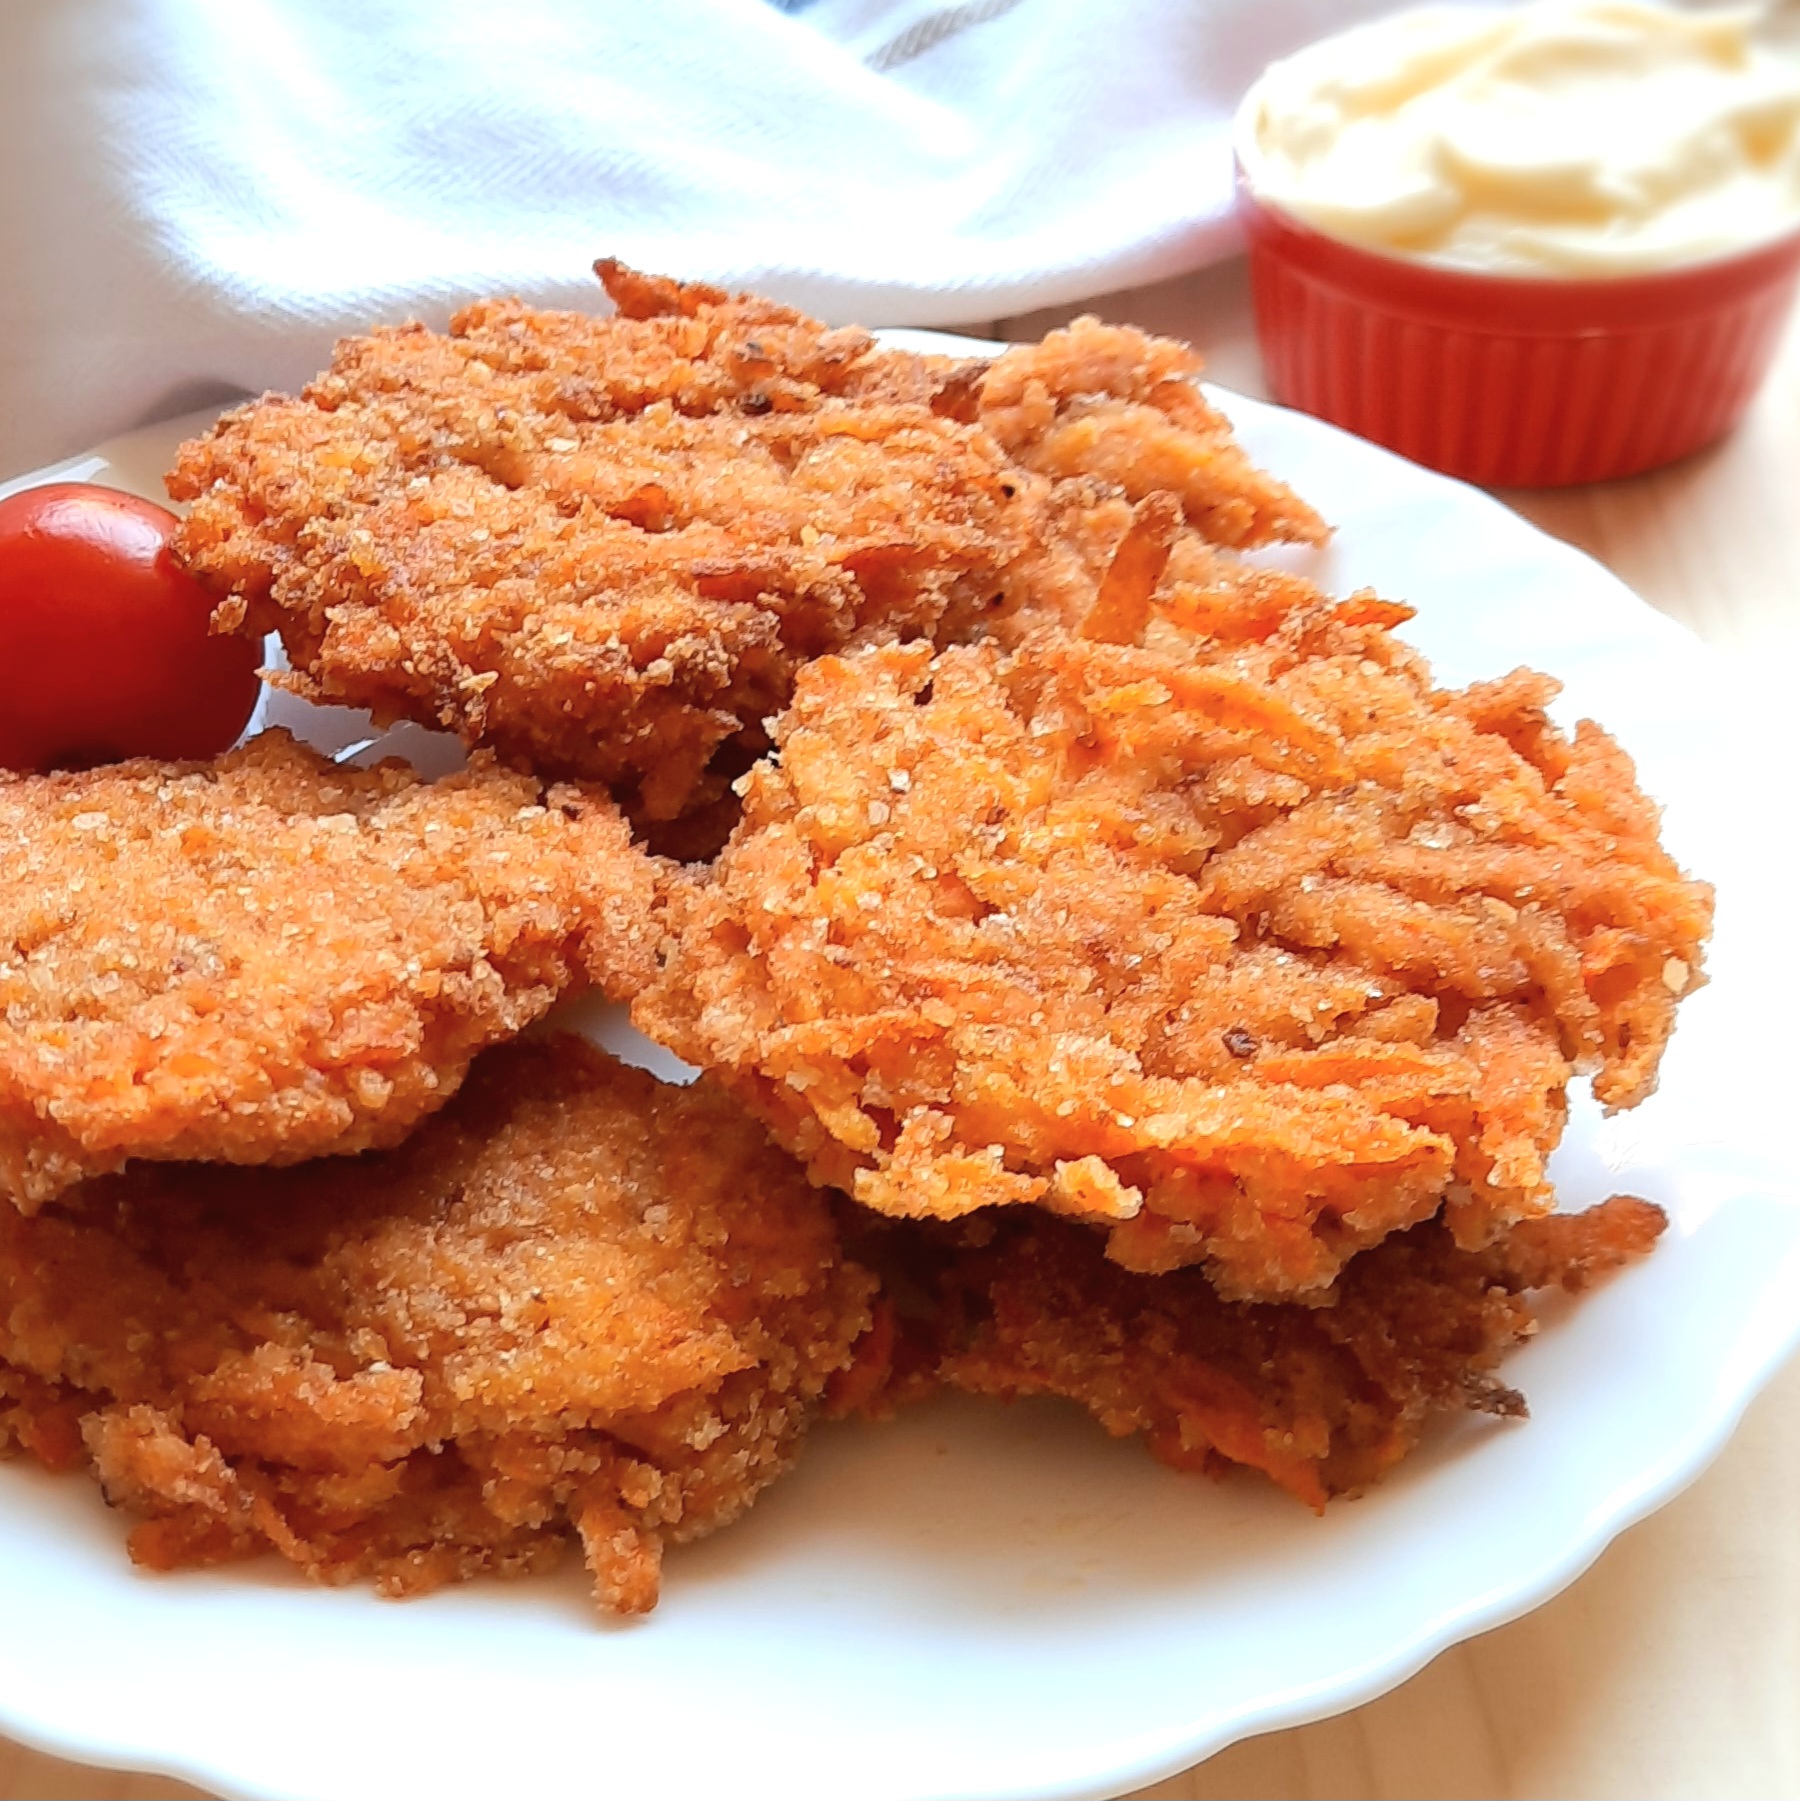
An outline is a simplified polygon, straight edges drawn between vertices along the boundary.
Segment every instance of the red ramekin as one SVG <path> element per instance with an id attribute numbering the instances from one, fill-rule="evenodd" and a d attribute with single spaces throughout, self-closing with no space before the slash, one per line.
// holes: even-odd
<path id="1" fill-rule="evenodd" d="M 1332 238 L 1256 197 L 1240 163 L 1237 198 L 1248 238 L 1254 312 L 1269 385 L 1275 397 L 1433 468 L 1483 485 L 1558 486 L 1623 477 L 1655 468 L 1700 449 L 1730 429 L 1753 398 L 1774 356 L 1800 271 L 1800 230 L 1738 255 L 1665 271 L 1603 279 L 1538 279 L 1453 270 L 1384 254 Z"/>

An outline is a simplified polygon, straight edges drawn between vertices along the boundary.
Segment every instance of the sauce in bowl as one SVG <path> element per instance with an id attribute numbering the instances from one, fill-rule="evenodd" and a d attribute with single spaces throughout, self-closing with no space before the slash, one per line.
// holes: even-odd
<path id="1" fill-rule="evenodd" d="M 1538 0 L 1520 7 L 1432 5 L 1396 15 L 1325 40 L 1270 66 L 1245 98 L 1236 141 L 1246 180 L 1258 199 L 1343 242 L 1439 266 L 1549 279 L 1627 276 L 1703 262 L 1772 240 L 1800 225 L 1800 55 L 1765 38 L 1757 9 L 1682 11 L 1641 0 Z"/>

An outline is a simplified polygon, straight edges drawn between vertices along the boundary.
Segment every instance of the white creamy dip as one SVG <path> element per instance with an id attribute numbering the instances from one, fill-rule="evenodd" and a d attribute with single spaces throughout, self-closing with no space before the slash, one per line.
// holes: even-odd
<path id="1" fill-rule="evenodd" d="M 1800 55 L 1763 38 L 1757 9 L 1684 11 L 1640 0 L 1536 0 L 1516 8 L 1432 5 L 1351 30 L 1271 65 L 1245 99 L 1238 121 L 1238 152 L 1255 195 L 1337 239 L 1433 263 L 1518 275 L 1573 277 L 1624 275 L 1710 259 L 1771 239 L 1800 223 Z"/>

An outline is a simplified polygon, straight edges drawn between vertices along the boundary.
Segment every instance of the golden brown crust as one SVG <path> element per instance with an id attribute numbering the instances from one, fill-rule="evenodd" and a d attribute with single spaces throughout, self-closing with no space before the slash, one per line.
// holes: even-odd
<path id="1" fill-rule="evenodd" d="M 590 979 L 624 999 L 650 974 L 656 866 L 631 844 L 624 820 L 605 796 L 571 787 L 550 789 L 481 758 L 466 772 L 429 784 L 396 763 L 363 772 L 340 766 L 272 731 L 209 765 L 133 762 L 51 777 L 0 775 L 0 1194 L 34 1207 L 82 1177 L 119 1169 L 129 1157 L 275 1164 L 394 1143 L 454 1091 L 476 1052 L 537 1020 L 563 991 Z"/>
<path id="2" fill-rule="evenodd" d="M 867 1324 L 872 1278 L 841 1259 L 827 1202 L 714 1087 L 666 1088 L 571 1038 L 507 1046 L 482 1058 L 457 1098 L 397 1151 L 270 1172 L 145 1166 L 77 1189 L 34 1218 L 0 1216 L 0 1434 L 54 1468 L 90 1461 L 112 1500 L 139 1517 L 131 1554 L 154 1569 L 276 1550 L 322 1582 L 373 1577 L 386 1593 L 409 1593 L 485 1571 L 514 1574 L 542 1567 L 579 1539 L 604 1608 L 638 1613 L 654 1603 L 661 1547 L 725 1524 L 788 1464 L 827 1381 Z"/>
<path id="3" fill-rule="evenodd" d="M 1216 594 L 1212 634 L 1159 649 L 1053 637 L 1011 658 L 992 648 L 883 647 L 817 662 L 802 674 L 773 759 L 750 776 L 742 825 L 712 871 L 674 884 L 672 953 L 633 1016 L 680 1055 L 721 1072 L 822 1181 L 892 1216 L 951 1218 L 986 1207 L 1031 1202 L 1108 1225 L 1113 1257 L 1146 1272 L 1202 1261 L 1226 1293 L 1271 1298 L 1319 1287 L 1357 1250 L 1440 1210 L 1465 1245 L 1550 1204 L 1544 1164 L 1561 1131 L 1570 1066 L 1592 1070 L 1603 1101 L 1626 1106 L 1649 1089 L 1679 994 L 1696 985 L 1711 896 L 1668 860 L 1623 754 L 1592 726 L 1565 740 L 1543 717 L 1550 684 L 1526 673 L 1460 695 L 1442 691 L 1388 628 L 1405 611 L 1363 596 L 1337 603 L 1290 579 Z"/>
<path id="4" fill-rule="evenodd" d="M 1176 1467 L 1221 1473 L 1231 1465 L 1254 1467 L 1313 1507 L 1373 1485 L 1414 1446 L 1432 1415 L 1467 1408 L 1517 1418 L 1525 1413 L 1524 1399 L 1493 1375 L 1505 1352 L 1536 1329 L 1523 1292 L 1552 1285 L 1575 1290 L 1649 1250 L 1667 1223 L 1660 1208 L 1619 1196 L 1581 1214 L 1524 1222 L 1483 1250 L 1462 1250 L 1436 1221 L 1416 1226 L 1353 1258 L 1320 1305 L 1227 1303 L 1198 1270 L 1145 1278 L 1106 1260 L 1099 1236 L 1077 1225 L 1018 1214 L 958 1227 L 852 1226 L 852 1242 L 905 1301 L 905 1319 L 880 1371 L 864 1374 L 857 1402 L 878 1414 L 938 1383 L 1002 1399 L 1047 1393 L 1079 1402 L 1115 1437 L 1143 1433 L 1153 1454 Z"/>

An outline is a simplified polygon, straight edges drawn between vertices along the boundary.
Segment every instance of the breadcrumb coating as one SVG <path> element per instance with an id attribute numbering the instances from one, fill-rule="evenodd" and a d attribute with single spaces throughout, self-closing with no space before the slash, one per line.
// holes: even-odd
<path id="1" fill-rule="evenodd" d="M 965 641 L 1030 588 L 1041 514 L 1060 477 L 1137 497 L 1145 482 L 1173 485 L 1199 529 L 1230 545 L 1320 535 L 1318 519 L 1283 486 L 1255 469 L 1189 381 L 1199 362 L 1187 348 L 1090 321 L 984 364 L 881 350 L 861 329 L 833 330 L 771 301 L 645 276 L 606 261 L 596 266 L 619 311 L 606 319 L 494 300 L 464 309 L 444 336 L 413 324 L 341 343 L 331 368 L 297 398 L 265 395 L 182 448 L 168 487 L 192 505 L 175 550 L 216 596 L 221 627 L 280 632 L 293 670 L 274 678 L 300 694 L 455 731 L 545 775 L 601 779 L 646 824 L 716 806 L 807 658 L 877 637 Z"/>
<path id="2" fill-rule="evenodd" d="M 131 762 L 46 777 L 0 773 L 0 1192 L 30 1210 L 82 1178 L 120 1169 L 129 1157 L 274 1164 L 392 1144 L 453 1093 L 476 1052 L 537 1020 L 563 992 L 590 979 L 623 1000 L 651 973 L 656 865 L 633 846 L 620 813 L 605 796 L 504 771 L 483 754 L 463 773 L 429 784 L 396 762 L 365 771 L 339 766 L 273 730 L 210 764 Z"/>
<path id="3" fill-rule="evenodd" d="M 1697 984 L 1711 896 L 1668 859 L 1626 756 L 1591 723 L 1567 739 L 1544 716 L 1554 684 L 1527 671 L 1459 693 L 1433 688 L 1426 665 L 1388 629 L 1407 611 L 1363 596 L 1337 603 L 1287 578 L 1216 591 L 1209 637 L 1185 631 L 1176 650 L 1054 637 L 1010 656 L 993 647 L 882 646 L 805 669 L 771 757 L 748 778 L 743 821 L 714 867 L 674 882 L 665 966 L 633 1011 L 641 1029 L 730 1082 L 820 1181 L 894 1217 L 954 1218 L 984 1207 L 1031 1204 L 1106 1227 L 1111 1257 L 1142 1272 L 1200 1263 L 1228 1296 L 1276 1298 L 1325 1286 L 1356 1251 L 1440 1211 L 1466 1248 L 1551 1204 L 1545 1164 L 1562 1128 L 1571 1069 L 1590 1071 L 1602 1102 L 1627 1107 L 1649 1091 L 1679 997 Z"/>
<path id="4" fill-rule="evenodd" d="M 542 1569 L 578 1540 L 603 1610 L 640 1614 L 656 1602 L 662 1548 L 725 1525 L 789 1464 L 827 1383 L 868 1323 L 873 1277 L 842 1258 L 828 1203 L 713 1084 L 669 1088 L 570 1037 L 506 1046 L 481 1058 L 458 1097 L 397 1151 L 270 1172 L 148 1165 L 76 1189 L 32 1219 L 0 1209 L 0 1436 L 55 1470 L 90 1464 L 111 1501 L 138 1518 L 128 1545 L 136 1562 L 158 1571 L 275 1551 L 324 1583 L 373 1578 L 383 1593 L 403 1596 L 485 1572 L 510 1575 Z"/>
<path id="5" fill-rule="evenodd" d="M 851 1228 L 851 1244 L 875 1263 L 902 1304 L 900 1324 L 866 1340 L 860 1404 L 877 1414 L 938 1384 L 1005 1399 L 1048 1394 L 1078 1402 L 1115 1437 L 1143 1433 L 1153 1454 L 1173 1467 L 1221 1474 L 1232 1466 L 1255 1468 L 1312 1507 L 1368 1489 L 1414 1447 L 1434 1414 L 1465 1409 L 1523 1418 L 1525 1399 L 1493 1375 L 1504 1354 L 1537 1329 L 1524 1292 L 1552 1286 L 1574 1291 L 1651 1249 L 1667 1223 L 1660 1208 L 1629 1197 L 1616 1197 L 1586 1212 L 1522 1222 L 1483 1250 L 1460 1249 L 1438 1221 L 1418 1225 L 1353 1258 L 1319 1306 L 1224 1301 L 1199 1270 L 1146 1278 L 1107 1261 L 1098 1235 L 1073 1223 L 1016 1214 L 949 1227 Z"/>

